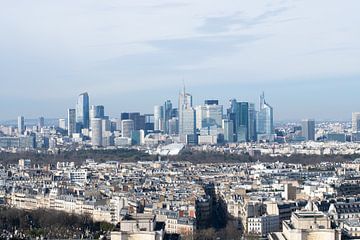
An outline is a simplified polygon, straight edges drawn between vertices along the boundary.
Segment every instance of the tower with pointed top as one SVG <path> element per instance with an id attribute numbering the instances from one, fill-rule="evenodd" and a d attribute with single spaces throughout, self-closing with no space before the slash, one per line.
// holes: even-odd
<path id="1" fill-rule="evenodd" d="M 179 131 L 180 141 L 188 143 L 189 141 L 187 140 L 192 139 L 194 143 L 195 141 L 196 129 L 196 120 L 195 111 L 193 107 L 192 96 L 191 94 L 187 93 L 186 94 L 185 83 L 183 89 L 183 90 L 179 95 L 178 116 L 179 114 Z"/>
<path id="2" fill-rule="evenodd" d="M 274 133 L 273 108 L 266 101 L 264 91 L 260 96 L 260 107 L 258 115 L 258 121 L 257 125 L 258 139 L 263 139 L 269 141 L 270 141 Z"/>

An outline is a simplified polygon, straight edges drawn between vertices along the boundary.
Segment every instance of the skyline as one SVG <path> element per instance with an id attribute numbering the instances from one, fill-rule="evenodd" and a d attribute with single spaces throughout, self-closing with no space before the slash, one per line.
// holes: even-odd
<path id="1" fill-rule="evenodd" d="M 163 104 L 167 101 L 172 101 L 173 107 L 178 108 L 178 99 L 175 97 L 167 98 L 161 102 L 156 105 L 152 106 L 148 109 L 145 109 L 144 111 L 136 109 L 126 108 L 126 110 L 122 109 L 112 114 L 108 110 L 107 105 L 92 100 L 92 95 L 85 91 L 84 92 L 74 97 L 73 101 L 73 105 L 65 109 L 65 115 L 55 116 L 49 116 L 45 114 L 41 114 L 37 115 L 33 114 L 31 115 L 19 114 L 16 116 L 11 117 L 7 119 L 6 118 L 0 119 L 0 123 L 16 121 L 17 117 L 21 116 L 25 117 L 25 121 L 30 120 L 38 120 L 39 117 L 45 117 L 46 120 L 52 120 L 64 118 L 67 119 L 67 110 L 77 108 L 77 104 L 76 100 L 83 94 L 89 94 L 89 107 L 96 106 L 103 106 L 105 109 L 105 114 L 111 118 L 120 118 L 121 113 L 128 112 L 139 112 L 143 114 L 153 114 L 154 106 L 157 106 Z M 348 114 L 350 116 L 346 116 L 342 118 L 330 118 L 320 117 L 316 118 L 312 116 L 301 117 L 299 118 L 295 118 L 290 115 L 282 119 L 278 118 L 274 113 L 274 121 L 279 123 L 287 121 L 290 122 L 300 122 L 305 119 L 314 119 L 317 121 L 351 121 L 351 115 L 353 113 L 357 111 L 353 111 Z M 196 107 L 204 104 L 204 101 L 211 99 L 219 100 L 219 105 L 221 105 L 226 109 L 231 108 L 231 100 L 236 99 L 234 100 L 240 101 L 247 102 L 255 104 L 255 109 L 259 109 L 260 100 L 253 97 L 254 101 L 250 101 L 246 99 L 240 98 L 232 98 L 230 97 L 227 101 L 223 101 L 215 96 L 202 99 L 196 99 L 195 95 L 195 100 L 192 106 Z M 265 93 L 266 99 L 270 99 L 267 94 Z M 261 92 L 261 93 L 257 95 L 261 96 L 264 92 Z M 28 111 L 33 112 L 31 107 Z M 56 113 L 60 111 L 54 109 Z M 193 96 L 194 95 L 190 92 L 188 93 Z M 276 114 L 276 105 L 274 111 Z M 60 112 L 64 112 L 63 109 Z"/>
<path id="2" fill-rule="evenodd" d="M 351 119 L 351 112 L 360 111 L 360 97 L 356 90 L 359 89 L 360 30 L 356 24 L 360 19 L 356 11 L 359 1 L 349 1 L 345 4 L 334 1 L 275 1 L 270 4 L 226 1 L 217 2 L 180 0 L 172 3 L 156 0 L 138 1 L 134 3 L 130 1 L 66 1 L 52 3 L 29 1 L 19 4 L 15 1 L 3 3 L 0 12 L 0 31 L 4 33 L 0 43 L 0 80 L 3 91 L 0 97 L 0 108 L 5 109 L 0 115 L 0 119 L 14 119 L 20 114 L 32 119 L 42 115 L 54 118 L 65 117 L 67 108 L 74 108 L 74 98 L 81 92 L 87 91 L 91 96 L 91 104 L 101 104 L 106 106 L 106 112 L 111 116 L 117 116 L 123 111 L 151 112 L 152 107 L 169 99 L 175 102 L 184 77 L 189 92 L 194 96 L 194 106 L 209 98 L 217 98 L 226 107 L 230 98 L 257 103 L 259 93 L 265 91 L 269 102 L 274 106 L 274 116 L 276 120 L 309 118 L 343 120 Z"/>

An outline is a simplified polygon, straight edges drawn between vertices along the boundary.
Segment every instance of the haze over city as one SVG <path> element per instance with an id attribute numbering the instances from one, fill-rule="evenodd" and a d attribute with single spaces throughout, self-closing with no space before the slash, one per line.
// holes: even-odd
<path id="1" fill-rule="evenodd" d="M 67 108 L 72 107 L 79 92 L 89 91 L 91 104 L 104 104 L 108 115 L 117 117 L 121 111 L 135 111 L 151 112 L 153 105 L 161 103 L 166 99 L 176 100 L 184 79 L 188 89 L 193 95 L 195 104 L 201 103 L 204 99 L 217 98 L 225 106 L 231 98 L 258 103 L 258 95 L 264 90 L 275 109 L 275 120 L 307 118 L 349 120 L 353 111 L 359 111 L 360 95 L 356 93 L 359 88 L 360 30 L 358 26 L 360 17 L 356 10 L 360 7 L 359 1 L 271 1 L 271 3 L 242 1 L 185 1 L 96 1 L 12 1 L 2 2 L 0 13 L 0 31 L 2 35 L 0 42 L 0 75 L 2 91 L 0 98 L 0 107 L 5 110 L 0 115 L 0 119 L 14 119 L 20 114 L 32 119 L 39 116 L 54 117 L 65 117 Z"/>

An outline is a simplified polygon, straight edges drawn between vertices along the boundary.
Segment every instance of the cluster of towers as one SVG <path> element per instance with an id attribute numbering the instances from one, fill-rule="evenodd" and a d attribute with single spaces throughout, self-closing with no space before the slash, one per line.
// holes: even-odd
<path id="1" fill-rule="evenodd" d="M 244 102 L 239 102 L 235 99 L 230 100 L 230 107 L 224 114 L 223 106 L 219 104 L 219 100 L 205 100 L 204 105 L 193 106 L 193 100 L 192 95 L 186 92 L 185 88 L 179 94 L 178 105 L 178 109 L 173 109 L 170 100 L 167 100 L 163 106 L 158 105 L 154 107 L 154 129 L 172 135 L 178 135 L 178 141 L 192 144 L 201 143 L 218 143 L 219 141 L 228 142 L 247 142 L 260 140 L 263 141 L 273 141 L 275 136 L 274 131 L 273 109 L 265 100 L 264 93 L 260 97 L 260 103 L 259 110 L 256 110 L 254 103 Z"/>
<path id="2" fill-rule="evenodd" d="M 108 129 L 109 121 L 109 117 L 105 116 L 104 106 L 100 105 L 93 105 L 89 106 L 89 96 L 86 92 L 79 95 L 76 104 L 76 108 L 68 109 L 68 128 L 67 126 L 68 135 L 72 136 L 76 133 L 82 133 L 83 129 L 87 130 L 91 129 L 92 135 L 92 144 L 96 146 L 101 146 L 103 142 L 103 130 Z"/>
<path id="3" fill-rule="evenodd" d="M 174 108 L 171 100 L 166 100 L 164 104 L 155 106 L 153 114 L 146 114 L 142 115 L 138 112 L 122 113 L 119 120 L 109 120 L 109 116 L 105 116 L 104 106 L 100 105 L 89 105 L 89 97 L 88 93 L 83 93 L 78 96 L 76 108 L 68 109 L 67 130 L 69 137 L 81 136 L 90 136 L 92 145 L 97 146 L 105 146 L 104 141 L 107 136 L 112 136 L 120 141 L 124 141 L 127 139 L 132 139 L 136 136 L 143 137 L 149 133 L 165 134 L 171 136 L 175 141 L 190 144 L 204 143 L 213 144 L 224 142 L 238 142 L 267 141 L 274 141 L 274 136 L 273 109 L 265 100 L 264 93 L 260 97 L 259 109 L 257 110 L 254 103 L 251 103 L 234 99 L 230 100 L 230 107 L 224 112 L 223 106 L 219 104 L 219 100 L 205 100 L 203 105 L 193 106 L 193 96 L 185 91 L 185 87 L 179 94 L 178 103 L 178 107 Z M 122 135 L 114 136 L 113 132 L 118 132 Z"/>

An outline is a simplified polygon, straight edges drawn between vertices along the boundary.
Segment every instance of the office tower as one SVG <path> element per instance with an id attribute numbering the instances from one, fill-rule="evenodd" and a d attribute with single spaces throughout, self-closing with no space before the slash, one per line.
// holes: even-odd
<path id="1" fill-rule="evenodd" d="M 222 126 L 224 133 L 224 138 L 225 142 L 234 142 L 234 134 L 233 125 L 233 121 L 228 119 L 223 119 L 222 122 Z"/>
<path id="2" fill-rule="evenodd" d="M 178 126 L 179 126 L 178 122 L 178 118 L 174 117 L 169 120 L 168 121 L 169 131 L 168 129 L 168 134 L 173 135 L 178 135 L 179 133 L 179 131 Z"/>
<path id="3" fill-rule="evenodd" d="M 144 115 L 145 119 L 145 135 L 149 132 L 153 131 L 154 129 L 154 118 L 153 114 L 146 114 Z"/>
<path id="4" fill-rule="evenodd" d="M 91 105 L 90 108 L 89 112 L 89 116 L 90 120 L 93 118 L 99 118 L 103 119 L 105 117 L 104 106 L 100 105 Z"/>
<path id="5" fill-rule="evenodd" d="M 315 120 L 313 119 L 306 119 L 302 121 L 302 135 L 305 139 L 307 141 L 314 141 L 315 139 Z"/>
<path id="6" fill-rule="evenodd" d="M 131 138 L 131 133 L 134 129 L 134 121 L 130 119 L 125 119 L 127 120 L 122 120 L 121 128 L 122 136 L 123 137 Z"/>
<path id="7" fill-rule="evenodd" d="M 357 133 L 360 132 L 360 112 L 353 112 L 352 115 L 352 131 L 353 133 Z"/>
<path id="8" fill-rule="evenodd" d="M 76 127 L 76 110 L 74 109 L 68 109 L 68 129 L 67 127 L 68 132 L 68 136 L 71 137 L 72 137 L 73 134 L 76 133 L 77 128 Z"/>
<path id="9" fill-rule="evenodd" d="M 89 97 L 87 92 L 80 94 L 78 97 L 76 108 L 76 122 L 79 127 L 80 132 L 82 128 L 89 128 L 89 118 L 90 120 L 89 113 Z"/>
<path id="10" fill-rule="evenodd" d="M 250 103 L 249 106 L 249 130 L 248 128 L 249 140 L 252 141 L 256 141 L 257 139 L 257 129 L 256 125 L 257 119 L 256 120 L 257 115 L 257 112 L 255 108 L 255 104 L 254 103 Z"/>
<path id="11" fill-rule="evenodd" d="M 245 102 L 238 102 L 234 99 L 230 99 L 230 107 L 227 112 L 227 119 L 232 121 L 233 125 L 234 141 L 241 142 L 253 141 L 257 138 L 255 137 L 256 129 L 256 115 L 255 106 L 253 103 Z"/>
<path id="12" fill-rule="evenodd" d="M 195 107 L 196 121 L 196 129 L 200 129 L 199 130 L 203 127 L 203 121 L 205 124 L 206 118 L 206 107 L 202 105 L 200 105 Z"/>
<path id="13" fill-rule="evenodd" d="M 135 130 L 133 131 L 132 131 L 131 135 L 131 139 L 132 145 L 143 145 L 145 142 L 145 134 L 144 130 Z"/>
<path id="14" fill-rule="evenodd" d="M 237 133 L 236 131 L 237 137 L 237 141 L 240 142 L 245 142 L 249 141 L 249 103 L 247 102 L 238 102 L 237 116 Z"/>
<path id="15" fill-rule="evenodd" d="M 111 122 L 109 118 L 108 117 L 103 119 L 102 120 L 102 130 L 103 132 L 107 131 L 111 131 Z"/>
<path id="16" fill-rule="evenodd" d="M 196 115 L 196 128 L 199 129 L 204 128 L 208 128 L 214 126 L 221 128 L 222 124 L 223 111 L 223 107 L 222 105 L 218 105 L 212 104 L 214 105 L 207 105 L 197 106 L 195 107 Z"/>
<path id="17" fill-rule="evenodd" d="M 130 119 L 134 121 L 134 130 L 138 130 L 145 129 L 146 118 L 145 115 L 142 115 L 138 112 L 130 112 L 132 113 L 127 112 L 123 112 L 122 114 L 121 112 L 121 120 L 125 120 Z"/>
<path id="18" fill-rule="evenodd" d="M 178 108 L 173 108 L 171 112 L 171 118 L 178 118 L 179 114 L 178 113 Z"/>
<path id="19" fill-rule="evenodd" d="M 164 115 L 164 110 L 163 106 L 156 105 L 155 107 L 154 105 L 154 130 L 157 131 L 161 131 L 165 129 L 163 129 Z"/>
<path id="20" fill-rule="evenodd" d="M 38 128 L 40 129 L 44 127 L 44 117 L 39 117 L 38 122 Z"/>
<path id="21" fill-rule="evenodd" d="M 220 128 L 221 128 L 222 124 L 223 112 L 223 107 L 222 105 L 218 105 L 218 100 L 206 100 L 205 103 L 205 123 L 203 120 L 203 128 L 205 124 L 205 127 L 216 126 Z"/>
<path id="22" fill-rule="evenodd" d="M 102 129 L 103 122 L 102 124 L 102 119 L 98 118 L 92 118 L 91 121 L 91 140 L 92 146 L 102 146 L 102 137 L 103 133 Z"/>
<path id="23" fill-rule="evenodd" d="M 260 107 L 258 115 L 258 119 L 257 130 L 258 134 L 265 135 L 270 135 L 274 134 L 273 109 L 265 100 L 265 96 L 263 92 L 262 95 L 260 97 Z"/>
<path id="24" fill-rule="evenodd" d="M 219 101 L 217 100 L 205 100 L 205 105 L 219 105 Z"/>
<path id="25" fill-rule="evenodd" d="M 169 133 L 169 120 L 173 117 L 172 114 L 173 109 L 172 106 L 172 102 L 169 100 L 167 100 L 164 104 L 164 131 L 165 133 Z"/>
<path id="26" fill-rule="evenodd" d="M 24 117 L 23 116 L 19 116 L 18 119 L 18 134 L 21 135 L 24 133 L 25 129 L 24 121 Z"/>
<path id="27" fill-rule="evenodd" d="M 64 118 L 60 118 L 59 121 L 59 128 L 65 130 L 66 128 L 66 120 Z"/>
<path id="28" fill-rule="evenodd" d="M 237 141 L 237 135 L 236 137 L 237 129 L 237 123 L 238 105 L 236 99 L 232 99 L 228 102 L 230 102 L 230 107 L 227 111 L 227 119 L 231 120 L 233 124 L 233 127 L 234 141 Z"/>
<path id="29" fill-rule="evenodd" d="M 188 93 L 186 93 L 185 88 L 184 88 L 183 92 L 179 94 L 179 105 L 178 109 L 179 119 L 179 133 L 181 141 L 189 143 L 187 135 L 191 135 L 192 136 L 188 136 L 192 139 L 190 141 L 196 142 L 195 136 L 196 126 L 195 127 L 196 122 L 196 118 L 195 111 L 192 106 L 192 96 Z"/>
<path id="30" fill-rule="evenodd" d="M 181 112 L 181 116 L 182 124 L 178 126 L 181 126 L 180 134 L 186 135 L 195 134 L 195 121 L 196 117 L 195 116 L 195 112 L 193 108 L 189 108 L 187 109 L 183 109 Z"/>

